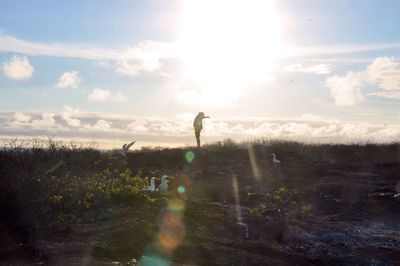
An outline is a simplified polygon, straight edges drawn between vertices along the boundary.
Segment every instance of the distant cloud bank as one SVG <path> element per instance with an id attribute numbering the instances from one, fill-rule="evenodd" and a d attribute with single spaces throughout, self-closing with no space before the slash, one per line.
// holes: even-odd
<path id="1" fill-rule="evenodd" d="M 27 112 L 0 113 L 0 136 L 37 136 L 54 135 L 59 137 L 74 138 L 107 139 L 111 140 L 122 139 L 132 139 L 152 144 L 156 147 L 160 143 L 174 143 L 178 146 L 183 146 L 187 144 L 193 144 L 192 120 L 189 114 L 176 115 L 176 119 L 169 119 L 138 117 L 123 117 L 86 113 L 74 108 L 66 106 L 63 110 L 56 112 L 26 113 Z M 299 117 L 278 119 L 264 118 L 210 119 L 204 122 L 204 128 L 203 137 L 204 141 L 215 141 L 230 138 L 237 140 L 249 140 L 263 137 L 268 138 L 323 142 L 356 142 L 360 141 L 387 142 L 395 141 L 400 139 L 400 123 L 394 125 L 344 121 L 311 115 L 304 115 Z"/>

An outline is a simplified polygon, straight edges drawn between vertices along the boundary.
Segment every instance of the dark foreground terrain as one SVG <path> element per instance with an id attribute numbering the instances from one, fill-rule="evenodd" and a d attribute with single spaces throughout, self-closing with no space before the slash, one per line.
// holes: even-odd
<path id="1" fill-rule="evenodd" d="M 97 150 L 53 145 L 48 148 L 22 149 L 5 149 L 0 152 L 1 203 L 0 244 L 0 265 L 29 265 L 34 264 L 57 265 L 318 265 L 400 265 L 400 145 L 309 145 L 292 142 L 268 142 L 249 145 L 237 145 L 229 140 L 200 149 L 174 149 L 133 151 L 125 158 L 116 152 L 101 152 Z M 157 192 L 142 192 L 141 188 L 147 184 L 146 177 L 165 175 L 170 175 L 169 194 L 163 197 Z M 273 164 L 270 153 L 276 153 L 281 164 Z"/>

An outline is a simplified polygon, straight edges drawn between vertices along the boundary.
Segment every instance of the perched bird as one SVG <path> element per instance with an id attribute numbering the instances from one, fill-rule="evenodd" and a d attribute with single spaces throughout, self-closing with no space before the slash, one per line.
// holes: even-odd
<path id="1" fill-rule="evenodd" d="M 150 186 L 149 186 L 145 188 L 141 190 L 143 191 L 149 191 L 153 192 L 156 191 L 155 184 L 156 177 L 152 177 L 150 180 Z"/>
<path id="2" fill-rule="evenodd" d="M 168 184 L 169 180 L 167 179 L 168 177 L 167 175 L 163 175 L 161 178 L 161 183 L 159 187 L 160 193 L 160 194 L 165 195 L 167 194 L 168 190 Z"/>
<path id="3" fill-rule="evenodd" d="M 271 153 L 272 159 L 272 161 L 274 165 L 282 163 L 281 162 L 281 161 L 277 159 L 276 158 L 276 154 L 275 153 Z"/>
<path id="4" fill-rule="evenodd" d="M 122 147 L 121 153 L 125 158 L 126 156 L 126 155 L 129 149 L 136 141 L 134 141 L 128 144 L 125 143 Z"/>

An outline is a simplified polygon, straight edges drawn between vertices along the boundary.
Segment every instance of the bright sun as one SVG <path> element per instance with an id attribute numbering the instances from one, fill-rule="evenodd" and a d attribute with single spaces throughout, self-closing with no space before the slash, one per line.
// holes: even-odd
<path id="1" fill-rule="evenodd" d="M 183 12 L 181 20 L 179 47 L 184 70 L 186 77 L 192 81 L 195 88 L 180 95 L 181 101 L 187 104 L 214 105 L 225 105 L 230 104 L 239 97 L 243 89 L 249 85 L 258 82 L 265 81 L 274 67 L 275 58 L 283 53 L 281 42 L 281 28 L 279 18 L 271 0 L 185 0 L 183 4 Z"/>

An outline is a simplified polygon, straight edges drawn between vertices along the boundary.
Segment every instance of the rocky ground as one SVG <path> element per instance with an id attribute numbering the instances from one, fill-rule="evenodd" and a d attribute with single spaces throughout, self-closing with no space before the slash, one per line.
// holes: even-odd
<path id="1" fill-rule="evenodd" d="M 83 216 L 76 220 L 59 224 L 36 233 L 29 243 L 22 243 L 4 230 L 1 234 L 0 263 L 4 265 L 29 265 L 33 264 L 64 265 L 183 265 L 400 265 L 400 199 L 397 195 L 400 191 L 400 151 L 393 151 L 389 159 L 355 160 L 369 155 L 351 155 L 350 160 L 344 161 L 334 154 L 311 159 L 300 152 L 268 147 L 256 147 L 252 149 L 195 150 L 188 157 L 187 150 L 136 152 L 128 155 L 128 165 L 133 169 L 145 171 L 155 170 L 175 177 L 171 180 L 168 197 L 161 197 L 158 193 L 150 194 L 154 201 L 146 206 L 116 207 L 100 210 Z M 269 155 L 274 151 L 282 163 L 274 166 Z M 176 192 L 182 185 L 185 191 Z"/>

